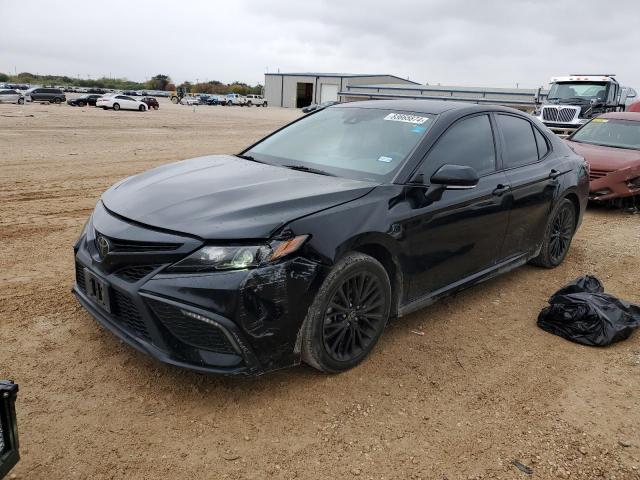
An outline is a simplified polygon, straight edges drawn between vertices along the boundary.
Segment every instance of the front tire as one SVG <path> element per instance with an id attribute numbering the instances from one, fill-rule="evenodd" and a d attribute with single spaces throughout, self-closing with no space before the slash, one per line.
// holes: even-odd
<path id="1" fill-rule="evenodd" d="M 79 107 L 84 107 L 85 105 L 85 103 L 83 102 L 78 102 L 77 105 Z"/>
<path id="2" fill-rule="evenodd" d="M 114 111 L 116 111 L 120 110 L 120 105 L 118 103 L 114 103 L 113 107 L 112 107 Z"/>
<path id="3" fill-rule="evenodd" d="M 144 112 L 146 110 L 144 106 L 142 105 L 139 106 L 139 111 L 142 112 Z"/>
<path id="4" fill-rule="evenodd" d="M 24 104 L 24 100 L 25 99 L 21 98 L 19 99 L 18 99 L 17 103 L 21 105 Z"/>
<path id="5" fill-rule="evenodd" d="M 561 264 L 565 258 L 568 252 L 575 231 L 577 215 L 576 209 L 573 203 L 564 197 L 552 210 L 546 229 L 540 254 L 529 263 L 546 268 L 554 268 Z"/>
<path id="6" fill-rule="evenodd" d="M 303 326 L 302 357 L 304 362 L 323 372 L 336 373 L 352 368 L 361 362 L 374 347 L 382 333 L 389 317 L 391 304 L 391 288 L 388 275 L 384 267 L 371 256 L 357 252 L 352 252 L 338 261 L 323 283 L 308 313 Z"/>

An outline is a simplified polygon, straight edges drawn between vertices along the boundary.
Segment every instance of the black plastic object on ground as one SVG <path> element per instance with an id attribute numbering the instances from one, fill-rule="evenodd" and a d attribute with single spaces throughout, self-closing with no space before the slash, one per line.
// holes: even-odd
<path id="1" fill-rule="evenodd" d="M 640 306 L 632 304 L 605 293 L 602 283 L 595 277 L 586 275 L 577 279 L 557 291 L 549 300 L 550 306 L 544 308 L 539 314 L 537 323 L 540 328 L 574 342 L 592 346 L 605 346 L 628 338 L 636 328 L 640 327 Z"/>
<path id="2" fill-rule="evenodd" d="M 18 385 L 12 382 L 0 380 L 0 479 L 2 479 L 13 467 L 19 460 L 19 449 L 15 407 L 15 402 L 18 390 Z"/>

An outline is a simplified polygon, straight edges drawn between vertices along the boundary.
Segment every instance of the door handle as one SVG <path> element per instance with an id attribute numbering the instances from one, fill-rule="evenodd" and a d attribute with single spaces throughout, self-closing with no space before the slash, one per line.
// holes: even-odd
<path id="1" fill-rule="evenodd" d="M 549 174 L 548 177 L 550 179 L 554 179 L 558 178 L 561 174 L 561 172 L 555 169 L 552 169 Z"/>
<path id="2" fill-rule="evenodd" d="M 492 195 L 500 197 L 510 189 L 510 185 L 498 184 L 494 190 L 492 191 Z"/>

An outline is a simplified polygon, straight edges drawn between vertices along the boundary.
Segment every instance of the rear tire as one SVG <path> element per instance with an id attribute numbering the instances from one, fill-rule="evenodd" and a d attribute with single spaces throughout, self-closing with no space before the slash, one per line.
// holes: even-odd
<path id="1" fill-rule="evenodd" d="M 154 110 L 158 110 L 159 108 L 158 104 L 157 106 L 156 104 L 153 108 Z"/>
<path id="2" fill-rule="evenodd" d="M 569 200 L 565 198 L 556 204 L 550 215 L 548 223 L 546 227 L 542 246 L 539 255 L 530 261 L 531 264 L 546 268 L 554 268 L 561 264 L 567 255 L 575 231 L 577 214 L 574 204 Z"/>
<path id="3" fill-rule="evenodd" d="M 114 103 L 113 107 L 112 107 L 114 111 L 116 111 L 120 110 L 120 105 L 118 103 Z"/>
<path id="4" fill-rule="evenodd" d="M 372 257 L 358 252 L 351 252 L 338 261 L 324 281 L 309 310 L 302 328 L 302 358 L 305 363 L 323 372 L 337 373 L 354 367 L 366 358 L 377 342 L 383 331 L 389 317 L 391 304 L 391 288 L 388 275 L 384 267 Z"/>

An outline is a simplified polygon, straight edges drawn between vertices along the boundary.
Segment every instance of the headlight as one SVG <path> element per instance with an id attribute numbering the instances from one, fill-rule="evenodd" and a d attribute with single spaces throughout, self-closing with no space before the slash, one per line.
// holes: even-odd
<path id="1" fill-rule="evenodd" d="M 275 261 L 298 250 L 307 239 L 309 235 L 301 235 L 288 240 L 270 242 L 269 244 L 257 245 L 211 246 L 204 246 L 187 257 L 168 268 L 167 272 L 202 272 L 224 270 L 237 270 L 261 266 Z"/>

